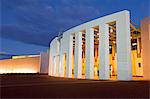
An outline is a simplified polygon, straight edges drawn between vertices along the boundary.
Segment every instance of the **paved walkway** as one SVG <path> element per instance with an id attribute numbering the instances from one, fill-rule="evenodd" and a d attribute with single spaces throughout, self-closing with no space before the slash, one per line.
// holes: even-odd
<path id="1" fill-rule="evenodd" d="M 100 80 L 102 81 L 96 80 L 85 80 L 69 79 L 53 77 L 50 77 L 46 75 L 2 75 L 0 76 L 1 84 L 0 86 L 1 90 L 1 96 L 5 98 L 99 98 L 97 97 L 102 98 L 148 98 L 149 96 L 149 87 L 150 82 L 148 81 L 120 81 L 108 80 L 110 81 L 104 80 Z"/>

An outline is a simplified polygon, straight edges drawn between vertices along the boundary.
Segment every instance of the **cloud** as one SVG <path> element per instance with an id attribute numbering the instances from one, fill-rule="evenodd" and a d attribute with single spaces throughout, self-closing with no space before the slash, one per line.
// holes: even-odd
<path id="1" fill-rule="evenodd" d="M 116 2 L 109 0 L 104 1 L 96 0 L 1 0 L 2 2 L 2 22 L 0 25 L 2 29 L 1 33 L 3 38 L 12 39 L 20 41 L 27 43 L 31 43 L 39 45 L 48 46 L 49 46 L 49 42 L 56 36 L 58 35 L 58 33 L 66 30 L 72 27 L 80 24 L 90 20 L 106 14 L 121 10 L 122 9 L 127 8 L 132 9 L 136 7 L 138 12 L 140 7 L 140 3 L 135 4 L 137 5 L 133 5 L 134 3 L 133 1 L 127 0 L 124 4 L 118 0 L 116 0 Z M 137 13 L 140 13 L 134 16 L 137 16 L 139 20 L 143 17 L 141 15 L 145 16 L 144 15 L 146 14 L 140 14 L 143 13 L 142 11 Z M 130 3 L 129 7 L 126 5 Z"/>
<path id="2" fill-rule="evenodd" d="M 83 22 L 88 20 L 92 17 L 93 18 L 96 13 L 96 17 L 99 14 L 97 9 L 91 6 L 79 4 L 73 0 L 61 0 L 63 1 L 53 0 L 12 0 L 14 1 L 8 0 L 2 0 L 3 5 L 2 8 L 2 17 L 3 21 L 1 25 L 2 29 L 2 37 L 9 39 L 19 40 L 20 41 L 28 43 L 40 44 L 41 45 L 48 46 L 51 39 L 55 37 L 58 33 L 66 30 L 73 26 L 83 23 Z"/>

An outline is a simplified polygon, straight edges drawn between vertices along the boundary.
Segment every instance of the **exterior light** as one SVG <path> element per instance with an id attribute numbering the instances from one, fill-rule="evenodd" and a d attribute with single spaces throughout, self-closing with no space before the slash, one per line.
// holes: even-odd
<path id="1" fill-rule="evenodd" d="M 113 41 L 114 44 L 117 42 Z"/>
<path id="2" fill-rule="evenodd" d="M 109 46 L 109 49 L 113 48 L 111 47 L 113 46 Z"/>
<path id="3" fill-rule="evenodd" d="M 132 43 L 133 46 L 136 46 L 138 44 L 136 43 Z"/>
<path id="4" fill-rule="evenodd" d="M 110 30 L 111 34 L 113 31 L 112 27 Z"/>

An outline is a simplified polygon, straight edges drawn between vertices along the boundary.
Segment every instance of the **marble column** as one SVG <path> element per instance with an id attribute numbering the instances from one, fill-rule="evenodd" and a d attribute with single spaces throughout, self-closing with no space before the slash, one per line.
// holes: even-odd
<path id="1" fill-rule="evenodd" d="M 57 72 L 56 63 L 56 56 L 53 56 L 53 76 L 56 76 L 56 70 Z"/>
<path id="2" fill-rule="evenodd" d="M 72 58 L 73 54 L 73 36 L 71 33 L 68 37 L 68 45 L 67 54 L 67 58 L 66 62 L 67 60 L 66 71 L 66 77 L 67 77 L 71 78 L 72 76 L 72 66 L 73 56 Z"/>
<path id="3" fill-rule="evenodd" d="M 60 56 L 60 60 L 59 69 L 59 75 L 60 77 L 64 77 L 64 56 L 61 52 Z"/>
<path id="4" fill-rule="evenodd" d="M 85 46 L 86 44 L 85 48 L 86 46 L 85 51 L 85 56 L 86 64 L 85 69 L 86 67 L 85 72 L 85 78 L 88 79 L 93 79 L 94 77 L 94 29 L 92 28 L 87 28 L 86 31 L 86 41 Z"/>
<path id="5" fill-rule="evenodd" d="M 59 72 L 60 60 L 60 55 L 57 55 L 56 58 L 56 76 L 59 76 Z"/>
<path id="6" fill-rule="evenodd" d="M 132 72 L 131 57 L 131 48 L 130 33 L 130 19 L 129 12 L 123 12 L 125 13 L 121 14 L 119 18 L 117 19 L 116 24 L 116 33 L 117 49 L 117 74 L 118 72 L 117 76 L 117 79 L 120 80 L 131 80 L 132 78 Z"/>
<path id="7" fill-rule="evenodd" d="M 77 32 L 75 35 L 75 61 L 74 70 L 75 72 L 74 77 L 77 78 L 82 78 L 82 32 Z"/>
<path id="8" fill-rule="evenodd" d="M 100 61 L 99 68 L 99 79 L 109 79 L 109 25 L 104 23 L 102 24 L 100 24 L 99 27 L 100 32 L 99 39 L 100 37 L 99 44 L 99 54 L 100 52 L 99 57 Z"/>

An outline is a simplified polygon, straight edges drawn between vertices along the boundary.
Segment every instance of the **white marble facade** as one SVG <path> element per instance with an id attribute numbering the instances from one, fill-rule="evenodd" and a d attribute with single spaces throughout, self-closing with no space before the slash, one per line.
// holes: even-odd
<path id="1" fill-rule="evenodd" d="M 100 34 L 99 35 L 99 43 L 100 41 L 99 48 L 99 57 L 101 60 L 99 64 L 100 65 L 99 72 L 99 79 L 104 79 L 108 80 L 109 78 L 109 27 L 108 23 L 115 22 L 116 22 L 116 35 L 117 55 L 117 79 L 120 80 L 131 80 L 132 78 L 131 56 L 130 35 L 130 16 L 129 11 L 126 10 L 119 12 L 99 18 L 72 28 L 64 32 L 61 37 L 57 37 L 53 39 L 50 45 L 50 49 L 49 70 L 49 75 L 52 76 L 66 77 L 71 78 L 72 76 L 72 62 L 74 66 L 74 77 L 77 78 L 82 78 L 82 33 L 84 29 L 85 31 L 86 38 L 85 43 L 85 59 L 86 63 L 85 72 L 85 79 L 94 79 L 94 31 L 93 27 L 98 26 Z M 75 36 L 75 44 L 74 59 L 74 63 L 73 60 L 73 56 L 72 58 L 73 50 L 73 36 Z M 66 63 L 63 62 L 66 57 Z"/>

